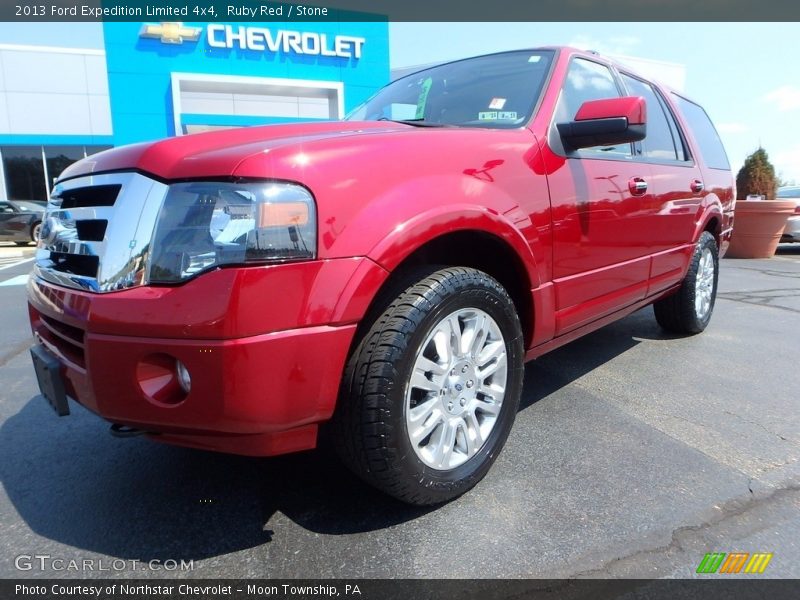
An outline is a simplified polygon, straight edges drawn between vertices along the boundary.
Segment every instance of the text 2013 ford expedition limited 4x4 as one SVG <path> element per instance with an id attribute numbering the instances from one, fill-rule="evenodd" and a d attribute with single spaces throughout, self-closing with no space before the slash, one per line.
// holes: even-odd
<path id="1" fill-rule="evenodd" d="M 707 326 L 714 306 L 719 259 L 729 244 L 734 201 L 733 178 L 719 136 L 701 106 L 590 53 L 548 48 L 496 54 L 440 65 L 392 82 L 341 122 L 313 122 L 220 131 L 113 149 L 75 163 L 60 176 L 50 201 L 28 290 L 31 322 L 36 341 L 32 354 L 42 393 L 62 415 L 70 397 L 114 424 L 116 433 L 143 432 L 159 441 L 241 454 L 270 455 L 313 448 L 324 423 L 345 462 L 366 481 L 408 503 L 439 503 L 463 493 L 483 477 L 505 443 L 518 409 L 524 362 L 649 304 L 665 330 L 697 334 Z"/>

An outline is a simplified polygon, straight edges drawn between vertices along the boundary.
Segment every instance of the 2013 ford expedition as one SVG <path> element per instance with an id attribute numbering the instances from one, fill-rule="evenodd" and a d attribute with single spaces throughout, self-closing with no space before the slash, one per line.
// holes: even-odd
<path id="1" fill-rule="evenodd" d="M 265 456 L 313 448 L 323 423 L 344 462 L 366 481 L 407 503 L 434 504 L 461 495 L 485 475 L 506 441 L 521 399 L 523 363 L 649 304 L 663 329 L 691 334 L 706 328 L 714 307 L 719 261 L 730 241 L 734 203 L 733 177 L 721 141 L 699 104 L 593 54 L 568 48 L 544 48 L 487 55 L 436 66 L 390 83 L 341 122 L 311 122 L 225 130 L 117 148 L 84 159 L 62 172 L 50 200 L 28 289 L 30 319 L 36 342 L 31 353 L 42 393 L 60 415 L 69 413 L 68 397 L 111 422 L 117 435 L 141 433 L 164 442 L 234 453 Z"/>

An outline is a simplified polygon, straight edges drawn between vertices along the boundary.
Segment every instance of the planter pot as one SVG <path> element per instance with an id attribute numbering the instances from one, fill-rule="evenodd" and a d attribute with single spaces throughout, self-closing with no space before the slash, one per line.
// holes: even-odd
<path id="1" fill-rule="evenodd" d="M 773 256 L 785 227 L 788 218 L 794 213 L 795 203 L 791 201 L 756 200 L 754 201 L 737 201 L 735 206 L 733 235 L 726 256 L 737 258 L 769 258 Z"/>

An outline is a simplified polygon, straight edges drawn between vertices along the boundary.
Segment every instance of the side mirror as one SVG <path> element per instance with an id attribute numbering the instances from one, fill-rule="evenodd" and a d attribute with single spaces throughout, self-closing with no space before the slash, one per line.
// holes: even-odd
<path id="1" fill-rule="evenodd" d="M 573 121 L 558 123 L 556 126 L 566 149 L 571 150 L 596 146 L 608 146 L 644 140 L 646 133 L 646 105 L 643 97 L 620 97 L 607 99 L 588 101 L 582 104 Z"/>

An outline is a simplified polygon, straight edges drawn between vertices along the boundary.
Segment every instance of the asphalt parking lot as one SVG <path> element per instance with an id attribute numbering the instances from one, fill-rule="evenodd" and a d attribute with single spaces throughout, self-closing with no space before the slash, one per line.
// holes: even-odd
<path id="1" fill-rule="evenodd" d="M 268 459 L 242 458 L 164 446 L 141 438 L 121 440 L 110 437 L 107 425 L 73 403 L 71 416 L 58 419 L 39 395 L 27 350 L 29 341 L 23 280 L 30 262 L 10 267 L 33 252 L 5 246 L 0 249 L 0 483 L 0 577 L 43 577 L 106 576 L 163 577 L 165 570 L 150 570 L 142 563 L 152 560 L 192 561 L 193 568 L 169 573 L 176 577 L 689 577 L 707 552 L 773 552 L 765 577 L 800 577 L 800 428 L 798 356 L 800 349 L 800 247 L 783 247 L 773 260 L 724 260 L 715 314 L 705 334 L 683 339 L 663 334 L 647 308 L 529 364 L 521 409 L 507 446 L 486 479 L 463 498 L 433 510 L 411 508 L 384 497 L 343 471 L 325 451 Z M 16 570 L 15 556 L 36 554 L 65 559 L 116 561 L 113 571 Z"/>

